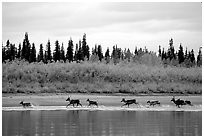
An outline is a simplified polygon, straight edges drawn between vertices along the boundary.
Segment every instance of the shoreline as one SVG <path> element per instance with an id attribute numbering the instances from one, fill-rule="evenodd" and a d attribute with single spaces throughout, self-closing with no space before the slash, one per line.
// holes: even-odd
<path id="1" fill-rule="evenodd" d="M 124 103 L 120 103 L 122 98 L 129 99 L 136 99 L 138 103 L 142 104 L 143 105 L 147 105 L 146 101 L 151 100 L 159 100 L 162 104 L 167 105 L 165 104 L 171 105 L 175 105 L 171 102 L 172 96 L 173 95 L 122 95 L 102 94 L 96 94 L 68 93 L 50 93 L 30 94 L 21 94 L 17 93 L 19 94 L 2 94 L 2 107 L 11 107 L 20 106 L 20 101 L 29 102 L 30 102 L 35 105 L 40 106 L 65 106 L 69 103 L 66 100 L 68 96 L 71 96 L 71 99 L 79 99 L 82 105 L 88 106 L 87 98 L 88 99 L 95 101 L 97 101 L 99 105 L 110 106 L 120 106 Z M 174 95 L 176 99 L 180 98 L 184 100 L 189 100 L 195 105 L 202 105 L 202 95 Z"/>
<path id="2" fill-rule="evenodd" d="M 134 93 L 121 93 L 117 92 L 119 93 L 101 92 L 102 93 L 94 92 L 74 92 L 64 93 L 66 92 L 58 93 L 51 93 L 46 92 L 42 93 L 2 93 L 2 97 L 15 96 L 20 96 L 24 95 L 27 96 L 25 95 L 31 96 L 29 95 L 39 96 L 43 96 L 52 95 L 50 96 L 59 95 L 93 95 L 110 96 L 201 96 L 202 98 L 202 94 L 190 94 L 184 93 L 186 94 L 176 93 L 171 93 L 173 92 L 167 93 L 148 93 L 150 94 L 144 93 L 138 93 L 140 94 Z"/>

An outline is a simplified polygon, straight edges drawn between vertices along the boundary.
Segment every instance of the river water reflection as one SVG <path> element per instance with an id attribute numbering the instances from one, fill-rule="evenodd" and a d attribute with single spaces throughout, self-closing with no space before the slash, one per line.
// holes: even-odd
<path id="1" fill-rule="evenodd" d="M 202 112 L 200 111 L 195 112 L 187 111 L 92 111 L 74 110 L 64 111 L 61 110 L 57 111 L 2 111 L 2 136 L 13 135 L 31 135 L 48 136 L 52 135 L 63 136 L 69 135 L 74 136 L 76 135 L 79 136 L 83 135 L 84 136 L 94 135 L 98 136 L 105 135 L 107 136 L 112 135 L 128 136 L 133 135 L 147 136 L 156 135 L 166 135 L 170 136 L 177 135 L 190 135 L 194 136 L 198 135 L 202 135 Z"/>

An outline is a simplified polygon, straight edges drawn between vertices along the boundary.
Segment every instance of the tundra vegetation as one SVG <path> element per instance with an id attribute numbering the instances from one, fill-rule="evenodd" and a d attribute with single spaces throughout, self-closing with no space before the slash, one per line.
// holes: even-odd
<path id="1" fill-rule="evenodd" d="M 40 45 L 40 49 L 37 56 L 34 43 L 31 45 L 28 39 L 28 34 L 26 33 L 22 49 L 20 43 L 18 50 L 8 39 L 6 46 L 2 46 L 2 92 L 5 93 L 99 93 L 114 94 L 119 93 L 140 95 L 145 94 L 149 95 L 154 94 L 165 94 L 169 95 L 174 94 L 202 94 L 202 53 L 200 48 L 196 60 L 193 50 L 184 52 L 181 43 L 179 47 L 179 51 L 174 51 L 173 39 L 170 39 L 169 44 L 169 49 L 166 51 L 159 46 L 158 54 L 148 50 L 136 47 L 134 52 L 132 52 L 128 49 L 123 50 L 115 45 L 111 54 L 108 47 L 107 51 L 103 54 L 101 45 L 96 45 L 92 50 L 92 55 L 89 51 L 89 47 L 86 42 L 86 35 L 84 34 L 83 39 L 76 46 L 75 50 L 73 50 L 73 41 L 70 39 L 68 43 L 67 52 L 64 51 L 64 44 L 60 45 L 58 41 L 55 42 L 55 50 L 51 55 L 50 42 L 48 41 L 45 52 L 43 49 L 43 44 Z"/>

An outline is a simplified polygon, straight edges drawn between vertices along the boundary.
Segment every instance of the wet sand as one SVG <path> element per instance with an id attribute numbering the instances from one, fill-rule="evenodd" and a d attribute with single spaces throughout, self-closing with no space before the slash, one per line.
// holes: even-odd
<path id="1" fill-rule="evenodd" d="M 160 101 L 161 104 L 166 105 L 175 105 L 171 102 L 172 96 L 146 96 L 122 95 L 112 96 L 114 95 L 109 95 L 89 94 L 64 94 L 66 93 L 54 94 L 44 93 L 42 94 L 37 94 L 39 95 L 33 94 L 2 94 L 2 107 L 16 107 L 20 106 L 20 101 L 29 102 L 30 102 L 35 106 L 65 106 L 69 103 L 66 100 L 68 96 L 71 96 L 71 99 L 79 99 L 81 103 L 84 107 L 88 105 L 87 99 L 89 98 L 90 100 L 97 101 L 99 105 L 110 106 L 120 106 L 124 104 L 120 102 L 122 98 L 129 99 L 136 99 L 139 104 L 144 106 L 147 105 L 147 101 L 150 100 L 156 100 Z M 185 100 L 189 100 L 191 101 L 193 105 L 202 105 L 202 95 L 198 95 L 200 96 L 178 96 L 174 97 L 177 99 L 179 98 Z"/>

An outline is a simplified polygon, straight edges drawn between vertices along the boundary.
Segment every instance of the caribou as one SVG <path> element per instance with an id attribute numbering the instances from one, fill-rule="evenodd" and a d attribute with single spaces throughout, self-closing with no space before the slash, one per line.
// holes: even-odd
<path id="1" fill-rule="evenodd" d="M 126 106 L 124 105 L 128 105 L 129 108 L 129 105 L 134 103 L 135 104 L 139 105 L 140 104 L 136 102 L 136 99 L 126 100 L 124 99 L 126 98 L 122 98 L 121 102 L 125 102 L 124 103 L 121 107 Z"/>
<path id="2" fill-rule="evenodd" d="M 160 105 L 160 102 L 156 100 L 157 101 L 147 101 L 147 105 L 148 103 L 150 107 L 152 105 L 154 108 L 154 105 L 158 105 L 156 104 Z"/>
<path id="3" fill-rule="evenodd" d="M 24 107 L 28 107 L 32 106 L 31 103 L 25 103 L 22 101 L 19 103 Z"/>
<path id="4" fill-rule="evenodd" d="M 96 105 L 98 108 L 98 103 L 96 101 L 92 101 L 88 99 L 87 98 L 87 102 L 89 102 L 89 105 L 87 106 Z"/>
<path id="5" fill-rule="evenodd" d="M 185 105 L 191 105 L 192 107 L 191 101 L 185 100 L 186 101 L 179 99 L 175 100 L 175 97 L 173 97 L 171 101 L 175 103 L 178 108 L 180 108 L 180 106 Z"/>
<path id="6" fill-rule="evenodd" d="M 79 99 L 70 99 L 70 97 L 69 97 L 65 100 L 68 101 L 69 101 L 69 103 L 66 107 L 70 106 L 68 105 L 73 105 L 73 108 L 76 103 L 78 107 L 78 105 L 82 106 Z"/>

